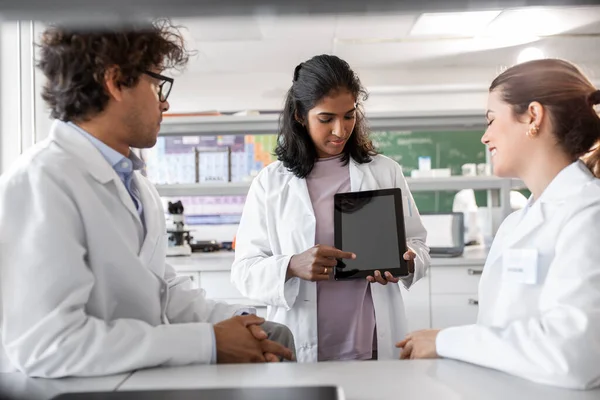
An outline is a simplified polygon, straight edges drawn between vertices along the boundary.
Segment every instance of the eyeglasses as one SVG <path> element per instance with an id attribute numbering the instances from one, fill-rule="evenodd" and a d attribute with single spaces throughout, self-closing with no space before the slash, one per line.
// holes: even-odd
<path id="1" fill-rule="evenodd" d="M 173 78 L 168 77 L 149 71 L 144 71 L 144 75 L 145 74 L 160 81 L 158 94 L 160 102 L 166 102 L 171 90 L 174 80 Z"/>

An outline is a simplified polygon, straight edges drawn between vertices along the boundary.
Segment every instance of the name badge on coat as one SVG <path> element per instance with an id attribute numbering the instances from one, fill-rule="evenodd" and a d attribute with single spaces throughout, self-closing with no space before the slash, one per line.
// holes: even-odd
<path id="1" fill-rule="evenodd" d="M 530 284 L 530 285 L 537 284 L 538 280 L 538 253 L 537 249 L 507 249 L 503 255 L 503 280 L 509 282 L 515 283 Z"/>

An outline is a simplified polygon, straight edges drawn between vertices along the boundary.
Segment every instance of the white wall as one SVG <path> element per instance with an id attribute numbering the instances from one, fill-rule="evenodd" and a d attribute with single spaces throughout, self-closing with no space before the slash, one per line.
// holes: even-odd
<path id="1" fill-rule="evenodd" d="M 40 96 L 43 80 L 39 71 L 34 70 L 34 54 L 35 48 L 32 42 L 37 41 L 37 34 L 40 30 L 41 25 L 36 24 L 32 29 L 31 21 L 21 21 L 20 25 L 14 21 L 0 23 L 0 77 L 1 81 L 0 92 L 0 173 L 4 172 L 23 151 L 46 136 L 50 125 L 46 108 Z"/>
<path id="2" fill-rule="evenodd" d="M 42 72 L 36 67 L 34 81 L 36 89 L 35 92 L 35 124 L 37 141 L 43 140 L 48 136 L 52 123 L 49 109 L 41 97 L 42 89 L 45 82 L 45 78 Z M 39 43 L 41 35 L 46 28 L 44 24 L 35 21 L 34 26 L 34 32 L 33 34 L 35 43 Z M 38 59 L 39 49 L 35 45 L 36 53 L 36 60 Z"/>
<path id="3" fill-rule="evenodd" d="M 14 160 L 19 154 L 18 118 L 19 112 L 19 105 L 18 98 L 20 91 L 18 76 L 19 67 L 17 58 L 19 41 L 17 30 L 17 24 L 14 22 L 5 22 L 0 24 L 0 80 L 1 84 L 0 103 L 0 173 L 6 169 Z"/>

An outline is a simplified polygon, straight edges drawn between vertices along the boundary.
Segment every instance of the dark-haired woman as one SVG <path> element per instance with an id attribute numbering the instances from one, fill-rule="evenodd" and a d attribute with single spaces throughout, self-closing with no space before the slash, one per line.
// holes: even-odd
<path id="1" fill-rule="evenodd" d="M 600 93 L 574 65 L 562 60 L 548 59 L 516 65 L 495 78 L 490 88 L 486 116 L 489 126 L 481 140 L 491 152 L 495 176 L 521 178 L 532 193 L 527 207 L 508 216 L 497 233 L 485 265 L 479 288 L 479 316 L 476 324 L 445 329 L 420 331 L 408 335 L 398 346 L 403 348 L 402 358 L 430 358 L 438 356 L 457 359 L 500 370 L 544 384 L 583 389 L 600 385 L 600 196 L 599 161 L 600 119 L 593 107 L 600 102 Z"/>
<path id="2" fill-rule="evenodd" d="M 352 249 L 334 249 L 333 219 L 334 215 L 333 198 L 335 193 L 399 187 L 403 191 L 408 251 L 403 257 L 409 261 L 411 274 L 400 281 L 407 287 L 423 277 L 430 260 L 425 242 L 426 233 L 400 167 L 395 161 L 376 153 L 369 138 L 360 103 L 367 96 L 358 78 L 346 62 L 334 56 L 320 55 L 300 64 L 296 69 L 281 117 L 277 153 L 278 161 L 265 168 L 253 182 L 247 198 L 237 237 L 235 261 L 232 267 L 232 281 L 242 294 L 268 304 L 268 319 L 286 324 L 295 335 L 298 362 L 341 360 L 390 359 L 398 357 L 399 352 L 394 346 L 394 338 L 407 332 L 403 301 L 397 278 L 377 272 L 367 280 L 333 281 L 329 279 L 337 258 L 352 258 Z"/>

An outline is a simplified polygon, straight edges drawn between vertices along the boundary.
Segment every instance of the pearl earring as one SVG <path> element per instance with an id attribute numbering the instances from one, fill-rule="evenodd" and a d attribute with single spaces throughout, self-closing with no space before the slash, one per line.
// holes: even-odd
<path id="1" fill-rule="evenodd" d="M 532 124 L 526 134 L 529 137 L 536 137 L 539 131 L 539 127 L 534 124 Z"/>

